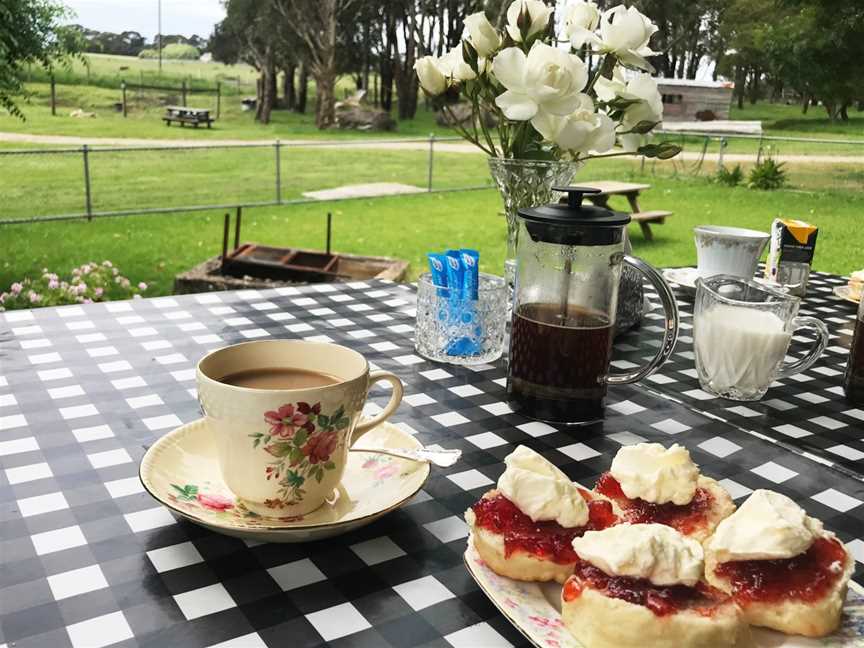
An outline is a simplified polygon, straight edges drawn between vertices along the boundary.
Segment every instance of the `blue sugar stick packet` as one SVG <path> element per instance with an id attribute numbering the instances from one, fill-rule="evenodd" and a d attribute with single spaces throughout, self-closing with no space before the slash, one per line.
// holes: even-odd
<path id="1" fill-rule="evenodd" d="M 462 249 L 460 252 L 460 258 L 463 268 L 463 282 L 462 286 L 464 294 L 468 299 L 474 300 L 478 300 L 479 272 L 479 251 L 468 249 Z"/>
<path id="2" fill-rule="evenodd" d="M 464 277 L 464 268 L 462 264 L 460 252 L 457 250 L 447 250 L 445 254 L 447 278 L 447 283 L 450 288 L 450 295 L 451 301 L 461 300 Z"/>
<path id="3" fill-rule="evenodd" d="M 460 333 L 466 333 L 455 338 L 447 345 L 446 354 L 453 356 L 471 356 L 480 354 L 481 348 L 477 341 L 480 337 L 477 333 L 482 333 L 482 328 L 477 325 L 475 303 L 478 297 L 478 287 L 479 277 L 478 266 L 479 254 L 473 250 L 459 250 L 458 252 L 450 250 L 448 254 L 448 280 L 453 281 L 461 279 L 461 295 L 456 299 L 451 299 L 451 321 L 458 329 Z M 455 266 L 458 259 L 460 277 Z"/>
<path id="4" fill-rule="evenodd" d="M 447 293 L 448 281 L 446 265 L 447 264 L 446 255 L 438 253 L 428 253 L 427 256 L 433 285 L 438 286 L 437 294 L 440 296 L 446 296 Z"/>

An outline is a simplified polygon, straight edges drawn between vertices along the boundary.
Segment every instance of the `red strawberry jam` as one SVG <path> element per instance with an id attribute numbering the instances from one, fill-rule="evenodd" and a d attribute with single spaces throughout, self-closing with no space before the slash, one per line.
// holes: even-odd
<path id="1" fill-rule="evenodd" d="M 501 494 L 479 500 L 472 508 L 478 526 L 491 532 L 504 536 L 505 556 L 510 557 L 514 551 L 521 551 L 562 564 L 570 563 L 578 559 L 571 545 L 573 539 L 580 536 L 587 530 L 601 530 L 616 523 L 617 519 L 612 510 L 611 502 L 603 500 L 591 500 L 589 492 L 579 489 L 589 506 L 589 520 L 587 525 L 583 527 L 566 528 L 553 521 L 542 521 L 534 522 L 517 508 L 513 503 Z"/>
<path id="2" fill-rule="evenodd" d="M 595 488 L 597 492 L 615 501 L 622 510 L 626 521 L 632 523 L 658 523 L 673 527 L 685 536 L 707 525 L 707 517 L 714 500 L 713 496 L 707 489 L 697 488 L 694 497 L 688 504 L 678 505 L 671 503 L 657 504 L 636 498 L 631 499 L 626 496 L 620 484 L 608 471 L 600 477 Z"/>
<path id="3" fill-rule="evenodd" d="M 564 585 L 563 598 L 566 603 L 577 599 L 587 586 L 611 598 L 621 599 L 630 603 L 646 607 L 656 615 L 661 617 L 688 609 L 704 616 L 711 616 L 723 602 L 729 601 L 724 593 L 700 581 L 693 588 L 684 585 L 664 586 L 656 586 L 646 579 L 611 576 L 583 560 L 577 560 L 573 574 Z"/>
<path id="4" fill-rule="evenodd" d="M 730 581 L 735 599 L 745 605 L 752 602 L 773 603 L 788 600 L 812 602 L 825 596 L 842 575 L 847 555 L 840 542 L 832 538 L 818 538 L 804 554 L 789 559 L 734 561 L 719 564 L 714 570 L 717 575 Z"/>

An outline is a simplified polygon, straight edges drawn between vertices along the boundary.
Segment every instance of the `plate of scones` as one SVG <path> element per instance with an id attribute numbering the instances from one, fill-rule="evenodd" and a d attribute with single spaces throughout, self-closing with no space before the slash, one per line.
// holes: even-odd
<path id="1" fill-rule="evenodd" d="M 754 490 L 738 508 L 718 482 L 701 474 L 685 447 L 642 443 L 622 447 L 591 491 L 571 481 L 560 469 L 531 449 L 519 445 L 505 460 L 506 468 L 497 485 L 465 512 L 470 531 L 464 562 L 476 582 L 517 629 L 536 646 L 547 648 L 767 648 L 864 647 L 864 590 L 851 580 L 856 561 L 839 539 L 789 497 L 770 490 Z"/>

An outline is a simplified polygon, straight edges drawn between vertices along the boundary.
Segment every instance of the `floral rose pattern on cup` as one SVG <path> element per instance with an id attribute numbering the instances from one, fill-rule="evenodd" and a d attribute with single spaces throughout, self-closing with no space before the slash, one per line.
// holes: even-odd
<path id="1" fill-rule="evenodd" d="M 312 478 L 319 483 L 324 479 L 325 473 L 336 469 L 336 464 L 330 459 L 340 445 L 340 433 L 351 424 L 342 405 L 330 415 L 322 413 L 320 403 L 311 404 L 304 402 L 283 404 L 279 409 L 264 412 L 264 421 L 269 427 L 269 432 L 250 434 L 254 448 L 260 447 L 275 458 L 265 469 L 266 480 L 276 479 L 279 484 L 279 497 L 268 500 L 264 503 L 270 508 L 276 509 L 295 504 L 301 501 L 305 495 L 304 484 Z"/>
<path id="2" fill-rule="evenodd" d="M 220 512 L 232 509 L 235 505 L 234 501 L 230 498 L 218 494 L 206 493 L 200 492 L 198 486 L 193 484 L 188 484 L 181 486 L 174 484 L 170 484 L 175 491 L 174 496 L 177 501 L 192 502 L 196 502 L 202 507 L 211 510 Z"/>

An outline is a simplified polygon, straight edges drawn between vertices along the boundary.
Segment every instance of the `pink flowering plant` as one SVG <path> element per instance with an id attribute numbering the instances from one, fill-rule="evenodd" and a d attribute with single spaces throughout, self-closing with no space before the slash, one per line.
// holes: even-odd
<path id="1" fill-rule="evenodd" d="M 136 285 L 128 278 L 121 274 L 111 261 L 106 260 L 101 263 L 89 262 L 73 269 L 69 276 L 62 277 L 43 268 L 41 276 L 35 278 L 27 277 L 20 281 L 12 283 L 7 291 L 0 293 L 0 311 L 80 303 L 84 304 L 105 301 L 140 297 L 148 288 L 146 283 L 140 282 Z"/>

